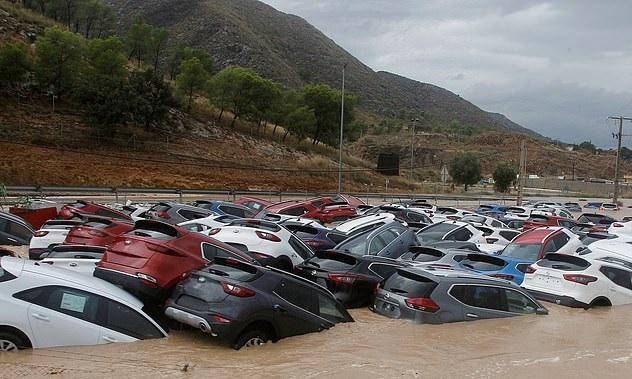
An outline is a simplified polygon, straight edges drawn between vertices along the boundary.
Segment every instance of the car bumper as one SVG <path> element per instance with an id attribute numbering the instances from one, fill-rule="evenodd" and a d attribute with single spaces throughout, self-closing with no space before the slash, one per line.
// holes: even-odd
<path id="1" fill-rule="evenodd" d="M 209 323 L 204 318 L 182 310 L 169 306 L 165 310 L 165 315 L 170 318 L 184 324 L 200 330 L 205 333 L 209 334 L 215 337 L 219 336 L 213 329 Z"/>
<path id="2" fill-rule="evenodd" d="M 558 295 L 535 290 L 525 288 L 529 293 L 537 299 L 540 300 L 575 308 L 589 308 L 589 304 L 580 301 L 570 296 Z"/>
<path id="3" fill-rule="evenodd" d="M 216 338 L 221 341 L 231 343 L 237 338 L 238 334 L 245 326 L 242 322 L 233 319 L 228 323 L 219 323 L 211 321 L 214 314 L 205 312 L 203 313 L 178 305 L 171 298 L 166 301 L 164 314 L 169 318 L 199 330 Z"/>
<path id="4" fill-rule="evenodd" d="M 98 278 L 102 279 L 122 288 L 129 292 L 143 301 L 147 301 L 154 304 L 162 302 L 169 294 L 169 290 L 156 286 L 151 286 L 134 275 L 100 267 L 96 267 L 93 275 Z"/>

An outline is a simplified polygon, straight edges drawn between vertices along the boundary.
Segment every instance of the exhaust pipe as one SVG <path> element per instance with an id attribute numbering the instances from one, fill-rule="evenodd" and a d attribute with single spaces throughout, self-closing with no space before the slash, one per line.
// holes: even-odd
<path id="1" fill-rule="evenodd" d="M 209 332 L 208 328 L 205 323 L 201 322 L 199 324 L 199 328 L 202 332 L 207 333 Z"/>

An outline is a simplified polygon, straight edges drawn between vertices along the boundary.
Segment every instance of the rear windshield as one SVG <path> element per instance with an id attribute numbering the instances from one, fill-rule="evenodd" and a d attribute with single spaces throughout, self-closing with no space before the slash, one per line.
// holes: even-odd
<path id="1" fill-rule="evenodd" d="M 246 281 L 250 281 L 257 277 L 258 271 L 257 269 L 249 265 L 237 264 L 232 265 L 230 264 L 214 264 L 209 266 L 204 270 L 210 273 L 237 281 L 245 282 Z"/>
<path id="2" fill-rule="evenodd" d="M 537 265 L 541 267 L 551 268 L 553 269 L 565 271 L 582 271 L 591 266 L 589 262 L 581 258 L 569 255 L 555 254 L 548 254 L 542 259 L 537 262 Z"/>
<path id="3" fill-rule="evenodd" d="M 503 256 L 536 261 L 541 247 L 541 244 L 517 244 L 511 243 L 505 247 L 501 254 Z"/>
<path id="4" fill-rule="evenodd" d="M 125 234 L 127 235 L 152 238 L 162 240 L 171 240 L 177 238 L 175 237 L 158 231 L 143 229 L 135 229 Z"/>
<path id="5" fill-rule="evenodd" d="M 595 224 L 606 223 L 611 223 L 611 221 L 607 218 L 603 216 L 599 215 L 582 215 L 578 218 L 577 222 L 580 223 L 591 223 Z"/>
<path id="6" fill-rule="evenodd" d="M 346 235 L 333 232 L 329 232 L 328 234 L 327 232 L 327 237 L 332 241 L 337 244 L 338 244 L 344 241 L 347 237 Z"/>
<path id="7" fill-rule="evenodd" d="M 359 262 L 353 257 L 345 254 L 341 254 L 333 252 L 323 252 L 321 253 L 317 253 L 315 257 L 307 261 L 313 266 L 331 271 L 346 271 L 353 267 Z"/>
<path id="8" fill-rule="evenodd" d="M 422 242 L 434 242 L 442 240 L 445 235 L 454 230 L 459 228 L 460 226 L 455 224 L 439 223 L 430 226 L 424 229 L 417 233 L 418 239 Z"/>
<path id="9" fill-rule="evenodd" d="M 434 249 L 424 249 L 423 251 L 415 252 L 411 251 L 403 254 L 400 258 L 402 260 L 410 260 L 418 262 L 431 262 L 436 261 L 440 259 L 446 255 L 442 252 Z"/>
<path id="10" fill-rule="evenodd" d="M 484 224 L 486 220 L 485 218 L 481 216 L 471 215 L 466 215 L 461 219 L 462 221 L 471 222 L 480 223 Z"/>
<path id="11" fill-rule="evenodd" d="M 542 216 L 533 216 L 529 217 L 528 221 L 535 222 L 545 223 L 548 221 L 548 217 Z"/>
<path id="12" fill-rule="evenodd" d="M 437 284 L 431 280 L 421 275 L 413 274 L 403 270 L 398 270 L 398 272 L 394 274 L 385 282 L 384 287 L 385 290 L 404 296 L 412 298 L 425 298 L 429 297 L 433 290 L 436 288 Z"/>

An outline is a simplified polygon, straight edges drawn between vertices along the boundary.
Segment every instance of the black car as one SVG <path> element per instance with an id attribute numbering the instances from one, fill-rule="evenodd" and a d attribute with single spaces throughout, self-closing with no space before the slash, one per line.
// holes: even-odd
<path id="1" fill-rule="evenodd" d="M 275 341 L 286 337 L 320 331 L 327 329 L 341 322 L 353 322 L 354 320 L 332 294 L 324 288 L 297 276 L 277 269 L 257 266 L 231 259 L 216 258 L 215 262 L 201 270 L 192 272 L 189 278 L 178 284 L 165 305 L 165 316 L 198 329 L 229 344 L 235 349 L 260 345 L 268 341 Z"/>
<path id="2" fill-rule="evenodd" d="M 30 241 L 34 234 L 34 230 L 30 224 L 20 217 L 7 212 L 0 212 L 0 245 L 10 245 L 12 246 L 29 245 Z"/>
<path id="3" fill-rule="evenodd" d="M 360 307 L 368 304 L 377 285 L 393 273 L 397 267 L 401 267 L 402 263 L 395 260 L 408 251 L 410 247 L 418 245 L 418 241 L 414 232 L 397 221 L 393 221 L 378 228 L 347 239 L 330 251 L 320 252 L 295 267 L 296 273 L 306 278 L 325 286 L 347 307 Z"/>

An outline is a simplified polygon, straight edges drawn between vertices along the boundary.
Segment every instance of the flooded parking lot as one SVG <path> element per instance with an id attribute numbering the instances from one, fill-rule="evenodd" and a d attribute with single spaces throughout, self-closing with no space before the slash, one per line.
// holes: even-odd
<path id="1" fill-rule="evenodd" d="M 204 378 L 208 377 L 315 378 L 385 378 L 408 377 L 433 378 L 450 377 L 471 378 L 530 377 L 583 377 L 596 375 L 603 378 L 628 377 L 632 366 L 632 306 L 594 309 L 587 311 L 546 304 L 551 312 L 548 316 L 530 316 L 439 325 L 420 325 L 384 318 L 365 309 L 352 310 L 356 323 L 341 324 L 325 332 L 289 338 L 257 348 L 234 351 L 193 330 L 173 331 L 168 339 L 90 347 L 70 347 L 22 351 L 18 353 L 0 355 L 0 377 L 113 378 L 117 377 L 136 378 Z"/>

